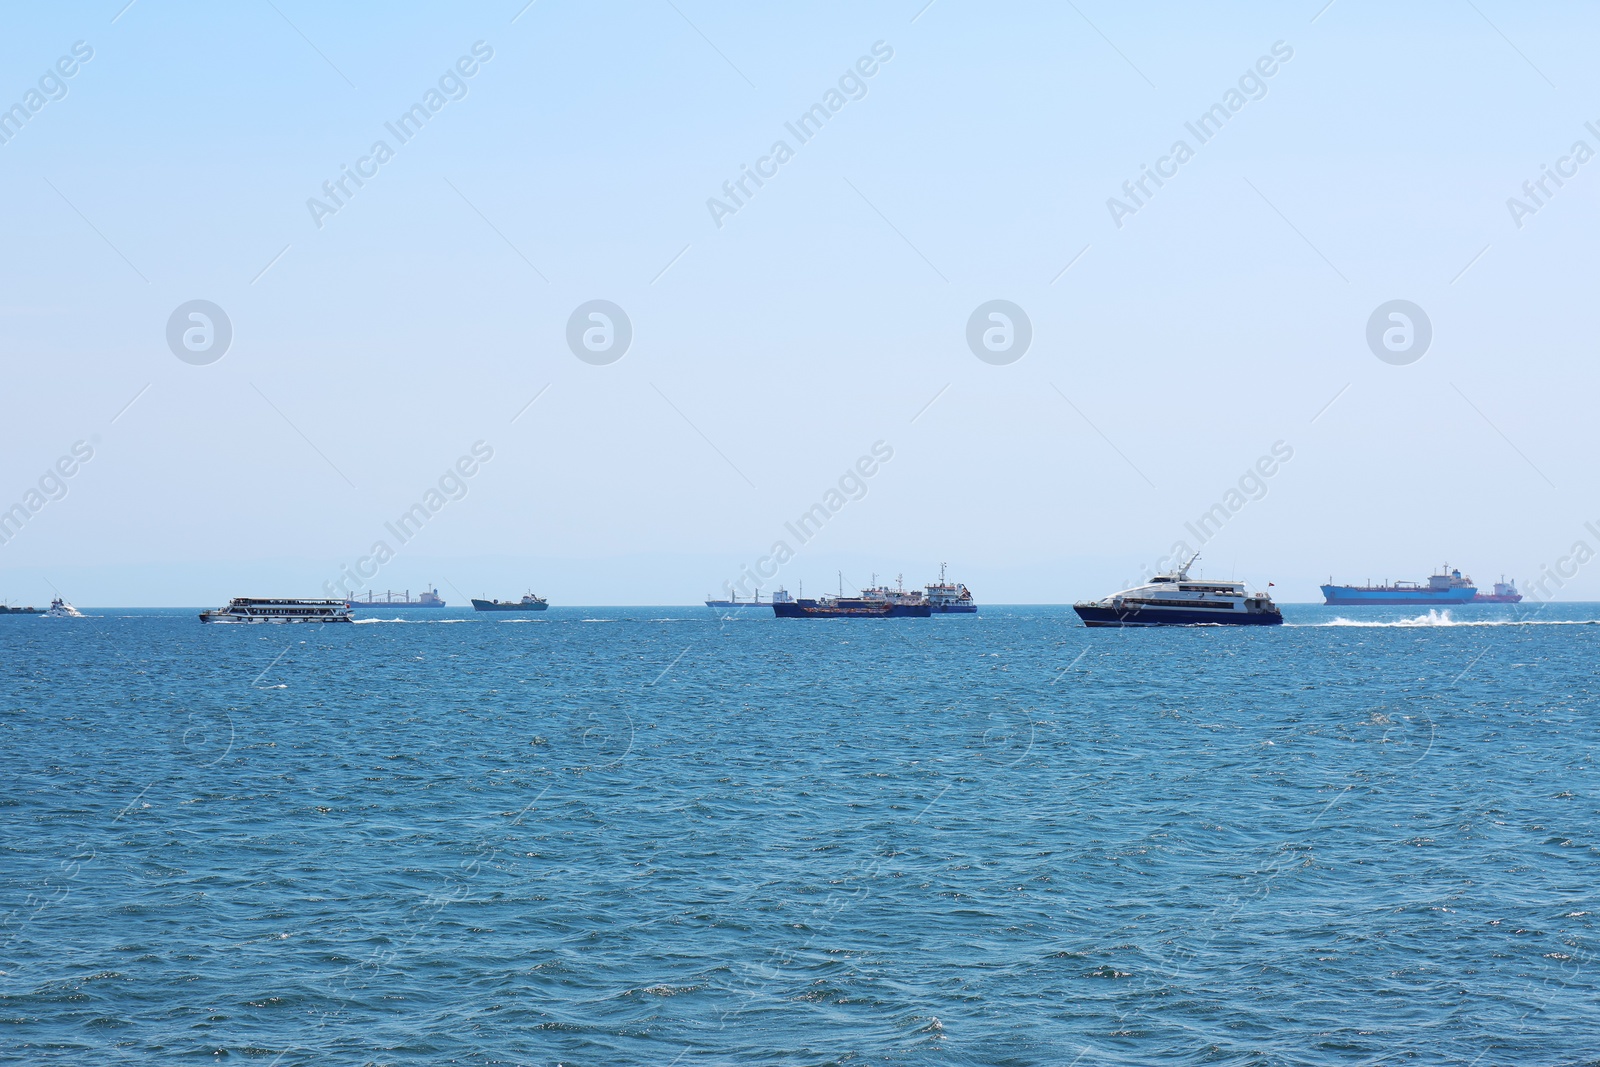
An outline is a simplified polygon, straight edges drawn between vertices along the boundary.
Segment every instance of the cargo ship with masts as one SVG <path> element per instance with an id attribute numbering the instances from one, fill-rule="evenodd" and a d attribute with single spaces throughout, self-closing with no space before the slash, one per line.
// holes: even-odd
<path id="1" fill-rule="evenodd" d="M 713 599 L 709 594 L 704 602 L 707 607 L 719 609 L 726 608 L 767 608 L 777 601 L 779 596 L 787 597 L 789 595 L 781 590 L 766 599 L 762 599 L 762 595 L 759 589 L 748 599 L 742 599 L 737 592 L 729 587 L 730 599 Z"/>
<path id="2" fill-rule="evenodd" d="M 908 590 L 903 586 L 903 576 L 897 576 L 895 587 L 876 584 L 876 573 L 872 577 L 873 585 L 860 593 L 863 597 L 903 605 L 926 604 L 932 614 L 959 614 L 976 613 L 977 607 L 973 596 L 964 584 L 946 581 L 946 564 L 941 563 L 939 582 L 926 584 L 921 590 L 914 589 Z"/>
<path id="3" fill-rule="evenodd" d="M 381 596 L 371 591 L 367 592 L 364 598 L 352 595 L 346 602 L 352 608 L 443 608 L 447 606 L 445 601 L 439 596 L 438 589 L 429 590 L 423 590 L 415 600 L 411 599 L 408 589 L 398 595 L 392 591 L 386 591 Z"/>
<path id="4" fill-rule="evenodd" d="M 925 586 L 925 595 L 934 614 L 957 614 L 976 613 L 978 609 L 972 594 L 964 584 L 946 581 L 946 564 L 941 561 L 939 581 Z"/>
<path id="5" fill-rule="evenodd" d="M 932 611 L 921 592 L 877 587 L 862 591 L 860 596 L 847 597 L 842 593 L 842 573 L 838 595 L 809 599 L 802 596 L 793 599 L 782 589 L 774 593 L 772 606 L 775 618 L 927 618 Z"/>

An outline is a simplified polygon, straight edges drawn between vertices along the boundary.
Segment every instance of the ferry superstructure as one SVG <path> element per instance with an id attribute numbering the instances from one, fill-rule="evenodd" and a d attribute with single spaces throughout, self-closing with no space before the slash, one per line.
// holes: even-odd
<path id="1" fill-rule="evenodd" d="M 1283 622 L 1281 612 L 1266 592 L 1249 593 L 1243 582 L 1189 578 L 1187 571 L 1197 556 L 1171 573 L 1152 577 L 1146 584 L 1120 591 L 1097 601 L 1076 603 L 1073 608 L 1087 627 L 1155 626 L 1162 625 L 1279 625 Z"/>
<path id="2" fill-rule="evenodd" d="M 304 599 L 235 597 L 224 607 L 201 612 L 199 616 L 202 623 L 275 623 L 348 623 L 353 621 L 351 609 L 344 599 Z"/>

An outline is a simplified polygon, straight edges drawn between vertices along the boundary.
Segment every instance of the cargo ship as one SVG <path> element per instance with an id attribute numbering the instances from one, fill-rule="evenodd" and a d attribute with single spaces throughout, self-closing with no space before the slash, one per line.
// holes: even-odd
<path id="1" fill-rule="evenodd" d="M 397 595 L 388 590 L 381 596 L 369 591 L 364 599 L 353 596 L 346 601 L 351 608 L 371 607 L 394 608 L 442 608 L 447 606 L 445 601 L 438 595 L 438 589 L 423 590 L 414 601 L 409 596 L 409 590 Z"/>
<path id="2" fill-rule="evenodd" d="M 1183 625 L 1280 625 L 1283 621 L 1281 612 L 1266 592 L 1248 593 L 1243 582 L 1189 579 L 1187 571 L 1198 555 L 1168 574 L 1154 576 L 1145 584 L 1112 594 L 1097 601 L 1074 603 L 1074 609 L 1086 627 L 1137 627 Z"/>
<path id="3" fill-rule="evenodd" d="M 914 589 L 907 592 L 903 585 L 903 576 L 897 576 L 897 583 L 895 587 L 874 584 L 862 590 L 859 595 L 864 599 L 878 601 L 898 606 L 914 606 L 926 603 L 927 598 L 923 591 Z M 876 574 L 872 574 L 871 581 L 876 584 Z"/>
<path id="4" fill-rule="evenodd" d="M 545 611 L 548 606 L 547 600 L 529 592 L 516 601 L 485 600 L 474 598 L 470 601 L 475 611 L 517 612 L 536 611 Z"/>
<path id="5" fill-rule="evenodd" d="M 759 590 L 749 599 L 740 599 L 738 593 L 730 590 L 731 599 L 712 599 L 709 595 L 705 602 L 705 606 L 713 608 L 759 608 L 770 607 L 773 603 L 780 602 L 780 598 L 788 599 L 789 595 L 781 589 L 764 601 Z"/>
<path id="6" fill-rule="evenodd" d="M 31 606 L 13 606 L 6 604 L 0 603 L 0 615 L 29 614 L 27 615 L 40 614 L 39 609 Z"/>
<path id="7" fill-rule="evenodd" d="M 924 600 L 913 603 L 892 601 L 866 597 L 825 596 L 818 599 L 801 598 L 783 601 L 774 600 L 772 607 L 776 618 L 875 618 L 930 617 L 931 608 Z"/>
<path id="8" fill-rule="evenodd" d="M 1327 606 L 1410 605 L 1445 606 L 1471 603 L 1477 595 L 1477 590 L 1470 577 L 1463 577 L 1459 569 L 1451 569 L 1447 563 L 1440 573 L 1430 576 L 1426 585 L 1411 581 L 1397 581 L 1391 584 L 1354 586 L 1330 584 L 1320 586 Z"/>
<path id="9" fill-rule="evenodd" d="M 862 597 L 902 605 L 927 604 L 931 614 L 964 613 L 976 613 L 977 607 L 972 595 L 965 585 L 948 582 L 945 577 L 946 565 L 942 563 L 939 582 L 926 584 L 922 590 L 905 590 L 902 576 L 897 576 L 896 586 L 874 585 L 861 591 Z M 875 573 L 871 579 L 876 582 Z"/>
<path id="10" fill-rule="evenodd" d="M 1523 599 L 1523 595 L 1516 589 L 1514 581 L 1507 583 L 1502 575 L 1501 580 L 1493 584 L 1493 594 L 1477 593 L 1473 598 L 1473 603 L 1518 603 Z"/>
<path id="11" fill-rule="evenodd" d="M 947 582 L 945 576 L 946 564 L 941 562 L 939 582 L 925 585 L 925 595 L 934 614 L 953 613 L 976 613 L 978 609 L 971 593 L 964 584 Z"/>

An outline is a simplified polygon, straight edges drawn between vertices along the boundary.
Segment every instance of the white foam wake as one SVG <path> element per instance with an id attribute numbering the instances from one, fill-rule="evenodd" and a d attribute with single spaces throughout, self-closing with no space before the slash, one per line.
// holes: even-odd
<path id="1" fill-rule="evenodd" d="M 1473 620 L 1458 620 L 1452 617 L 1449 610 L 1430 609 L 1426 614 L 1406 619 L 1384 621 L 1351 619 L 1340 616 L 1328 622 L 1309 624 L 1290 624 L 1297 626 L 1313 628 L 1324 627 L 1380 628 L 1484 627 L 1527 626 L 1575 626 L 1600 625 L 1600 620 L 1495 619 Z"/>

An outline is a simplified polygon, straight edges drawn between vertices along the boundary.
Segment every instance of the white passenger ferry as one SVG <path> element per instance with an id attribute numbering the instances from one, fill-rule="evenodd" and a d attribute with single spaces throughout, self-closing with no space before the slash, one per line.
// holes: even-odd
<path id="1" fill-rule="evenodd" d="M 1074 609 L 1087 627 L 1176 625 L 1277 625 L 1283 622 L 1281 612 L 1266 592 L 1248 593 L 1243 582 L 1190 579 L 1187 572 L 1197 555 L 1172 573 L 1152 577 L 1146 584 L 1115 593 L 1098 601 L 1074 604 Z"/>
<path id="2" fill-rule="evenodd" d="M 224 607 L 199 613 L 202 623 L 346 623 L 353 621 L 351 607 L 343 599 L 291 599 L 235 597 Z"/>

